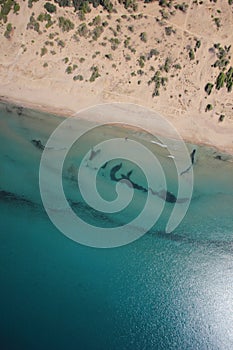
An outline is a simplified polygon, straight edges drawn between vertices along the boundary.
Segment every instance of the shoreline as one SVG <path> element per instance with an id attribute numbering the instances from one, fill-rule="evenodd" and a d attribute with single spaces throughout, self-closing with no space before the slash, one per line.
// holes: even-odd
<path id="1" fill-rule="evenodd" d="M 159 2 L 145 4 L 137 1 L 138 11 L 127 10 L 122 4 L 116 4 L 116 13 L 112 16 L 98 8 L 92 8 L 84 20 L 79 19 L 72 7 L 56 7 L 56 13 L 49 15 L 50 21 L 46 23 L 44 3 L 33 1 L 33 8 L 29 7 L 27 2 L 22 2 L 19 13 L 9 12 L 8 24 L 12 23 L 13 29 L 9 34 L 5 24 L 0 30 L 1 34 L 2 56 L 0 62 L 0 101 L 30 109 L 62 117 L 69 117 L 82 110 L 105 103 L 133 103 L 165 118 L 177 131 L 181 138 L 188 143 L 210 147 L 233 156 L 233 111 L 232 92 L 233 76 L 228 74 L 229 90 L 226 85 L 226 72 L 233 72 L 233 53 L 231 48 L 232 36 L 228 23 L 233 19 L 228 2 L 222 3 L 219 12 L 219 28 L 213 19 L 219 6 L 214 3 L 202 4 L 189 3 L 182 11 L 172 4 L 173 11 L 168 14 Z M 159 136 L 169 137 L 169 131 L 144 114 L 136 113 L 129 124 L 144 126 L 146 121 L 147 129 Z M 58 23 L 63 14 L 72 27 L 64 28 Z M 221 84 L 217 87 L 217 80 L 219 76 L 225 77 Z M 111 115 L 105 117 L 105 122 L 111 122 Z M 93 115 L 91 120 L 100 121 L 98 116 Z M 206 85 L 211 85 L 211 91 L 206 91 Z M 83 120 L 88 120 L 88 113 L 84 114 Z M 82 25 L 87 29 L 82 32 Z M 219 56 L 223 56 L 220 63 Z M 121 122 L 125 120 L 122 115 Z M 201 21 L 202 16 L 206 21 Z"/>
<path id="2" fill-rule="evenodd" d="M 57 117 L 66 118 L 71 117 L 77 114 L 79 112 L 75 112 L 70 109 L 66 108 L 59 108 L 52 106 L 40 103 L 35 103 L 26 101 L 21 99 L 11 98 L 7 96 L 0 96 L 0 104 L 8 106 L 12 106 L 13 108 L 17 108 L 21 107 L 27 110 L 31 110 L 57 116 Z M 181 136 L 186 144 L 187 143 L 199 146 L 208 147 L 213 149 L 217 152 L 221 152 L 227 154 L 225 155 L 233 156 L 233 146 L 223 146 L 214 144 L 210 142 L 199 141 L 193 137 L 187 136 L 185 137 Z M 164 134 L 164 132 L 154 131 L 156 130 L 150 130 L 159 136 L 169 138 L 169 136 Z M 172 122 L 168 117 L 167 119 L 177 130 L 180 134 L 180 130 Z M 90 108 L 95 105 L 91 105 L 84 108 L 80 108 L 80 111 Z M 126 123 L 125 127 L 123 124 L 121 126 L 125 128 L 133 129 Z M 150 109 L 152 112 L 152 109 L 143 105 L 142 107 Z M 88 120 L 88 118 L 79 118 L 82 120 Z M 111 102 L 101 102 L 99 104 L 109 103 Z M 99 122 L 98 118 L 96 118 L 95 122 Z M 116 123 L 112 123 L 109 120 L 109 123 L 114 125 Z M 139 130 L 138 129 L 135 125 L 135 129 Z"/>
<path id="3" fill-rule="evenodd" d="M 74 112 L 68 109 L 64 109 L 53 107 L 48 105 L 35 103 L 31 102 L 31 103 L 24 100 L 18 99 L 13 99 L 6 96 L 0 96 L 0 103 L 10 106 L 18 107 L 22 107 L 29 110 L 31 109 L 36 111 L 58 116 L 61 117 L 71 117 Z"/>

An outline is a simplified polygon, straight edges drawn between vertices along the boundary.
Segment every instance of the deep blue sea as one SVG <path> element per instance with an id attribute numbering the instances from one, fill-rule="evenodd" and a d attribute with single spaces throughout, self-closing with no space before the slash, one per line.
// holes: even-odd
<path id="1" fill-rule="evenodd" d="M 194 189 L 191 204 L 183 221 L 172 233 L 165 233 L 166 220 L 174 204 L 166 203 L 161 217 L 151 230 L 133 243 L 116 248 L 101 249 L 85 246 L 71 240 L 59 231 L 51 222 L 42 204 L 39 186 L 39 169 L 42 149 L 31 140 L 40 140 L 43 147 L 54 129 L 62 122 L 62 118 L 3 104 L 0 111 L 0 303 L 0 350 L 7 350 L 78 350 L 188 350 L 233 350 L 233 166 L 232 157 L 209 148 L 192 145 L 187 145 L 190 152 L 195 147 L 196 155 L 193 167 L 194 177 Z M 171 158 L 167 158 L 166 149 L 149 142 L 150 135 L 144 135 L 138 131 L 124 130 L 116 126 L 106 126 L 83 138 L 80 143 L 72 148 L 64 164 L 64 191 L 75 212 L 85 220 L 93 224 L 111 228 L 134 216 L 143 206 L 145 193 L 135 190 L 134 205 L 119 215 L 103 215 L 90 209 L 83 201 L 77 187 L 75 172 L 84 154 L 104 137 L 129 137 L 139 140 L 155 154 L 166 171 L 167 188 L 173 193 L 177 193 L 176 178 Z M 97 181 L 101 194 L 110 201 L 114 196 L 115 182 L 110 180 L 109 175 L 112 168 L 123 160 L 115 159 L 98 172 Z M 129 162 L 124 162 L 120 172 L 127 173 L 132 168 L 135 182 L 147 186 L 142 172 Z M 80 120 L 80 127 L 89 122 Z M 94 170 L 89 162 L 90 171 Z"/>

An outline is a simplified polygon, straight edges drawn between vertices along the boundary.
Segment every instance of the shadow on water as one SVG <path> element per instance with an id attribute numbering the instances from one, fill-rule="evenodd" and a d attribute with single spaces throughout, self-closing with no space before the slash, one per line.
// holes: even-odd
<path id="1" fill-rule="evenodd" d="M 120 177 L 116 177 L 116 173 L 122 168 L 122 163 L 121 163 L 111 168 L 110 172 L 110 176 L 111 180 L 116 182 L 123 181 L 130 187 L 132 187 L 137 190 L 147 193 L 149 190 L 153 196 L 154 195 L 155 195 L 167 202 L 169 203 L 173 203 L 177 202 L 178 203 L 182 203 L 189 200 L 185 198 L 181 198 L 177 199 L 175 195 L 169 191 L 168 191 L 164 189 L 160 191 L 154 191 L 153 189 L 149 188 L 148 189 L 135 182 L 130 178 L 132 174 L 133 170 L 130 170 L 126 175 L 121 173 Z M 107 164 L 105 163 L 104 168 Z"/>
<path id="2" fill-rule="evenodd" d="M 147 234 L 152 236 L 152 237 L 170 241 L 175 242 L 201 247 L 205 247 L 209 249 L 217 249 L 223 251 L 227 253 L 233 254 L 233 241 L 213 240 L 209 239 L 203 240 L 193 238 L 175 233 L 167 233 L 161 230 L 155 230 L 153 227 Z M 120 220 L 115 220 L 96 210 L 91 208 L 86 204 L 80 201 L 74 201 L 68 200 L 71 207 L 74 211 L 78 210 L 79 213 L 88 214 L 90 219 L 96 219 L 102 222 L 118 226 L 125 224 L 118 221 Z M 36 208 L 42 211 L 44 210 L 42 205 L 40 205 L 24 197 L 14 193 L 2 190 L 0 190 L 0 202 L 8 202 L 13 205 L 20 206 L 28 206 L 32 208 Z M 134 228 L 140 230 L 140 228 L 136 227 Z"/>

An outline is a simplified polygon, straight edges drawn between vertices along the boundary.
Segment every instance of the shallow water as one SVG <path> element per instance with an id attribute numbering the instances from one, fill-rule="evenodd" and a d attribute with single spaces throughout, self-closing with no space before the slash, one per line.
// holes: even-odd
<path id="1" fill-rule="evenodd" d="M 233 345 L 233 170 L 232 157 L 208 148 L 187 145 L 190 151 L 195 147 L 197 152 L 194 168 L 194 190 L 190 207 L 182 223 L 170 234 L 164 234 L 165 225 L 173 204 L 167 203 L 160 219 L 148 233 L 138 240 L 128 245 L 113 249 L 97 249 L 84 246 L 72 241 L 59 232 L 49 219 L 42 205 L 39 188 L 39 168 L 42 151 L 30 142 L 34 139 L 40 140 L 44 146 L 50 134 L 63 119 L 29 110 L 21 110 L 3 105 L 0 114 L 1 150 L 0 187 L 1 191 L 0 204 L 1 215 L 0 230 L 0 310 L 1 348 L 6 349 L 140 349 L 196 349 L 232 349 Z M 136 190 L 133 204 L 120 214 L 101 214 L 90 209 L 83 201 L 77 186 L 76 171 L 86 151 L 101 140 L 111 137 L 128 137 L 139 140 L 156 154 L 165 170 L 168 190 L 177 194 L 177 177 L 172 160 L 167 157 L 167 150 L 150 142 L 154 137 L 142 133 L 111 126 L 102 128 L 87 136 L 71 149 L 65 162 L 63 172 L 63 182 L 64 190 L 74 210 L 85 220 L 106 227 L 114 227 L 135 216 L 141 209 L 146 200 L 146 193 Z M 113 166 L 123 162 L 121 173 L 125 174 L 133 168 L 132 179 L 146 188 L 147 184 L 144 174 L 131 163 L 118 158 L 110 162 L 98 173 L 97 184 L 103 197 L 109 200 L 114 199 L 116 182 L 111 181 L 109 174 Z M 89 162 L 88 169 L 95 172 L 94 162 Z M 221 155 L 222 160 L 216 159 L 216 155 Z M 80 127 L 86 123 L 80 120 Z"/>

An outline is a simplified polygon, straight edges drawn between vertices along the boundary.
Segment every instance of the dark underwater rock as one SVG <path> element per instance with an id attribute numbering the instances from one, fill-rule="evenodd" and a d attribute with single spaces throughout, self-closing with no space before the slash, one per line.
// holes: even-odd
<path id="1" fill-rule="evenodd" d="M 42 141 L 33 139 L 32 141 L 31 139 L 31 143 L 37 148 L 41 150 L 44 150 L 45 148 L 45 146 L 40 142 Z"/>

